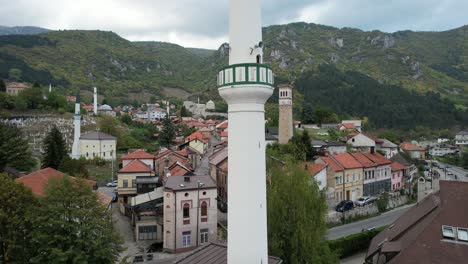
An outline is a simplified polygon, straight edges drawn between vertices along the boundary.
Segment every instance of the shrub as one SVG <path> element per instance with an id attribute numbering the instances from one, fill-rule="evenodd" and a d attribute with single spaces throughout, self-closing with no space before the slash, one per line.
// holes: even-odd
<path id="1" fill-rule="evenodd" d="M 358 252 L 365 250 L 369 247 L 372 239 L 379 233 L 386 228 L 385 226 L 371 230 L 351 235 L 336 240 L 328 241 L 330 249 L 335 251 L 340 258 L 348 257 Z"/>

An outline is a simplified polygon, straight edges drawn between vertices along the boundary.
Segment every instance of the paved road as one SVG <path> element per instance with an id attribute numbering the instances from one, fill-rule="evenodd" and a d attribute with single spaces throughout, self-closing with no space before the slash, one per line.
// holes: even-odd
<path id="1" fill-rule="evenodd" d="M 364 229 L 375 227 L 379 227 L 391 224 L 392 223 L 409 209 L 413 205 L 406 205 L 372 218 L 332 228 L 328 230 L 327 239 L 330 240 L 334 240 L 342 237 L 361 232 L 363 228 Z"/>

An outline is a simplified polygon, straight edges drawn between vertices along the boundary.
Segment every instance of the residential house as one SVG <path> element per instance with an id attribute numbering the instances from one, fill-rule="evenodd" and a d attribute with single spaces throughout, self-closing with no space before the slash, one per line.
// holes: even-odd
<path id="1" fill-rule="evenodd" d="M 160 187 L 149 192 L 135 196 L 130 199 L 131 213 L 131 223 L 134 230 L 134 237 L 136 241 L 149 240 L 152 242 L 163 242 L 164 237 L 163 234 L 163 228 L 164 224 L 163 219 L 164 212 L 163 205 L 163 200 L 164 188 Z"/>
<path id="2" fill-rule="evenodd" d="M 218 134 L 220 135 L 220 139 L 221 141 L 225 141 L 228 140 L 228 131 L 222 131 Z"/>
<path id="3" fill-rule="evenodd" d="M 186 176 L 182 177 L 169 177 L 165 183 L 164 192 L 164 240 L 163 247 L 165 251 L 177 253 L 178 252 L 188 251 L 198 246 L 206 244 L 217 239 L 217 190 L 216 185 L 210 176 Z"/>
<path id="4" fill-rule="evenodd" d="M 338 130 L 341 131 L 352 131 L 356 130 L 355 124 L 353 123 L 343 123 L 338 125 Z"/>
<path id="5" fill-rule="evenodd" d="M 315 164 L 311 162 L 304 162 L 304 169 L 308 172 L 311 177 L 311 179 L 315 180 L 319 188 L 319 190 L 323 190 L 326 189 L 327 185 L 327 166 L 329 165 L 323 164 Z"/>
<path id="6" fill-rule="evenodd" d="M 204 137 L 204 136 L 201 132 L 197 131 L 193 133 L 185 138 L 185 143 L 189 143 L 189 146 L 194 149 L 203 154 L 206 152 L 209 146 L 209 139 Z"/>
<path id="7" fill-rule="evenodd" d="M 440 181 L 440 191 L 431 194 L 412 207 L 385 229 L 372 239 L 365 258 L 365 263 L 373 264 L 396 263 L 430 263 L 435 264 L 458 263 L 466 263 L 468 259 L 468 210 L 464 210 L 468 202 L 468 183 L 457 181 Z"/>
<path id="8" fill-rule="evenodd" d="M 167 177 L 182 176 L 190 176 L 194 174 L 192 169 L 190 167 L 183 164 L 178 161 L 175 161 L 168 169 L 168 173 Z"/>
<path id="9" fill-rule="evenodd" d="M 80 143 L 81 155 L 87 159 L 93 159 L 97 157 L 105 160 L 109 160 L 116 159 L 116 152 L 117 138 L 111 135 L 101 132 L 88 132 L 80 136 Z"/>
<path id="10" fill-rule="evenodd" d="M 336 130 L 338 128 L 338 124 L 336 123 L 328 123 L 326 124 L 321 124 L 320 127 L 322 129 L 327 129 L 327 130 L 331 129 Z"/>
<path id="11" fill-rule="evenodd" d="M 158 180 L 153 169 L 148 165 L 144 163 L 138 159 L 134 159 L 125 166 L 121 168 L 118 172 L 118 181 L 117 188 L 118 200 L 119 208 L 122 214 L 129 215 L 131 211 L 130 202 L 130 198 L 135 196 L 139 193 L 137 187 L 140 186 L 140 194 L 149 191 L 153 186 L 153 191 L 157 186 Z"/>
<path id="12" fill-rule="evenodd" d="M 27 84 L 23 83 L 13 82 L 9 82 L 11 83 L 6 83 L 6 93 L 13 96 L 17 96 L 18 94 L 26 89 L 30 88 L 29 87 Z"/>
<path id="13" fill-rule="evenodd" d="M 201 134 L 202 134 L 204 138 L 209 139 L 211 139 L 213 136 L 214 132 L 214 128 L 204 127 L 203 127 L 198 130 Z"/>
<path id="14" fill-rule="evenodd" d="M 468 130 L 463 130 L 459 132 L 455 135 L 455 145 L 460 147 L 461 146 L 468 146 Z"/>
<path id="15" fill-rule="evenodd" d="M 218 191 L 218 196 L 220 203 L 227 203 L 227 190 L 228 185 L 227 180 L 227 176 L 228 154 L 228 148 L 224 147 L 211 155 L 209 158 L 209 173 L 212 178 L 216 183 Z"/>
<path id="16" fill-rule="evenodd" d="M 408 143 L 401 143 L 400 145 L 400 149 L 405 152 L 408 153 L 411 158 L 416 159 L 424 160 L 425 158 L 425 150 L 424 148 L 414 144 Z"/>
<path id="17" fill-rule="evenodd" d="M 438 144 L 429 148 L 429 155 L 433 156 L 444 156 L 449 154 L 449 155 L 458 153 L 459 151 L 460 150 L 456 147 L 448 144 Z"/>
<path id="18" fill-rule="evenodd" d="M 399 153 L 395 155 L 390 159 L 393 162 L 397 162 L 401 164 L 406 167 L 406 169 L 404 173 L 407 182 L 411 182 L 412 180 L 416 175 L 418 171 L 416 166 L 411 160 L 406 158 L 400 153 Z"/>
<path id="19" fill-rule="evenodd" d="M 367 178 L 371 177 L 371 183 L 367 187 L 366 194 L 372 196 L 380 194 L 384 192 L 389 192 L 391 189 L 391 165 L 392 161 L 386 158 L 380 154 L 376 152 L 366 152 L 361 154 L 377 165 L 371 169 L 374 171 L 368 172 Z"/>
<path id="20" fill-rule="evenodd" d="M 381 143 L 380 141 L 376 146 L 376 149 L 384 153 L 384 156 L 389 159 L 390 158 L 398 153 L 398 146 L 392 142 L 386 139 L 381 139 Z"/>
<path id="21" fill-rule="evenodd" d="M 377 144 L 383 143 L 383 141 L 382 140 L 369 135 L 364 133 L 355 133 L 348 135 L 348 137 L 347 144 L 350 145 L 356 150 L 364 152 L 370 152 L 371 150 L 375 150 Z"/>
<path id="22" fill-rule="evenodd" d="M 351 153 L 351 154 L 363 167 L 364 180 L 363 183 L 363 196 L 373 196 L 379 194 L 382 188 L 381 184 L 377 183 L 376 180 L 376 167 L 379 165 L 365 156 L 363 153 L 359 152 Z"/>
<path id="23" fill-rule="evenodd" d="M 331 155 L 339 154 L 347 152 L 347 147 L 345 143 L 337 141 L 330 141 L 326 140 L 326 151 Z"/>
<path id="24" fill-rule="evenodd" d="M 122 167 L 126 167 L 128 164 L 134 160 L 138 159 L 139 160 L 150 167 L 151 169 L 155 169 L 155 164 L 156 156 L 152 154 L 146 152 L 145 150 L 141 149 L 137 149 L 130 153 L 121 157 L 122 163 Z"/>
<path id="25" fill-rule="evenodd" d="M 148 116 L 147 117 L 148 121 L 152 122 L 164 119 L 167 115 L 167 112 L 163 109 L 158 107 L 151 110 L 148 110 L 147 113 Z"/>
<path id="26" fill-rule="evenodd" d="M 164 149 L 166 150 L 161 150 L 156 156 L 155 166 L 155 170 L 161 181 L 164 182 L 166 179 L 169 167 L 176 162 L 178 162 L 182 164 L 187 167 L 190 167 L 190 162 L 188 158 L 171 149 Z"/>
<path id="27" fill-rule="evenodd" d="M 361 132 L 362 128 L 362 121 L 360 120 L 342 120 L 341 124 L 344 125 L 352 124 L 352 126 L 349 126 L 350 128 L 355 129 L 359 132 Z"/>
<path id="28" fill-rule="evenodd" d="M 397 162 L 392 162 L 391 167 L 392 178 L 391 181 L 392 187 L 392 191 L 398 191 L 405 188 L 405 176 L 404 174 L 407 168 L 407 167 Z"/>

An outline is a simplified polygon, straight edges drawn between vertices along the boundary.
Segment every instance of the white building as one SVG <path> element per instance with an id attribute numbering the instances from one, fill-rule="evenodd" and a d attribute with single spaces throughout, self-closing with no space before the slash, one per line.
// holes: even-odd
<path id="1" fill-rule="evenodd" d="M 81 155 L 80 141 L 81 129 L 81 120 L 80 97 L 79 90 L 75 101 L 74 122 L 74 141 L 73 141 L 71 157 L 73 159 L 79 159 Z"/>
<path id="2" fill-rule="evenodd" d="M 446 144 L 438 144 L 429 148 L 429 154 L 432 156 L 444 156 L 448 154 L 454 154 L 459 152 L 459 150 L 454 146 Z"/>
<path id="3" fill-rule="evenodd" d="M 347 144 L 358 150 L 365 152 L 370 152 L 373 148 L 375 151 L 376 144 L 380 143 L 383 141 L 381 140 L 373 137 L 364 133 L 357 133 L 359 134 L 350 135 L 349 140 L 348 138 Z"/>
<path id="4" fill-rule="evenodd" d="M 215 103 L 211 100 L 209 100 L 206 104 L 206 109 L 209 110 L 215 110 Z"/>
<path id="5" fill-rule="evenodd" d="M 359 131 L 360 133 L 362 130 L 362 121 L 360 120 L 342 120 L 341 124 L 353 124 L 355 129 Z"/>
<path id="6" fill-rule="evenodd" d="M 398 146 L 392 142 L 386 139 L 381 139 L 382 142 L 381 142 L 376 145 L 377 149 L 385 153 L 385 157 L 388 158 L 390 158 L 398 153 Z"/>
<path id="7" fill-rule="evenodd" d="M 455 145 L 460 146 L 468 146 L 468 130 L 464 130 L 459 132 L 458 132 L 455 137 Z"/>
<path id="8" fill-rule="evenodd" d="M 106 160 L 116 159 L 116 150 L 117 138 L 108 134 L 101 132 L 89 132 L 81 135 L 79 139 L 80 145 L 81 155 L 87 159 L 92 159 L 96 157 Z"/>
<path id="9" fill-rule="evenodd" d="M 167 251 L 176 253 L 190 250 L 198 246 L 217 240 L 217 187 L 211 176 L 172 176 L 167 179 L 164 189 L 164 241 L 163 248 Z"/>
<path id="10" fill-rule="evenodd" d="M 316 182 L 319 188 L 319 190 L 324 190 L 327 186 L 327 164 L 315 164 L 311 162 L 305 162 L 304 164 L 304 168 L 308 171 L 310 176 L 311 176 L 311 181 L 313 178 Z"/>
<path id="11" fill-rule="evenodd" d="M 147 111 L 147 117 L 149 121 L 155 121 L 163 119 L 166 117 L 167 113 L 164 109 L 160 108 L 155 108 L 155 109 Z"/>

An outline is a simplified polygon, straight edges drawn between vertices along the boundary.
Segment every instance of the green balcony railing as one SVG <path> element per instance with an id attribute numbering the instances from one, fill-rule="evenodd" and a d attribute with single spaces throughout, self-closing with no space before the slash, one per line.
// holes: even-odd
<path id="1" fill-rule="evenodd" d="M 239 85 L 254 84 L 272 86 L 274 85 L 274 75 L 272 70 L 266 64 L 248 63 L 243 64 L 236 64 L 227 66 L 220 70 L 218 75 L 217 82 L 218 88 L 228 86 Z"/>

